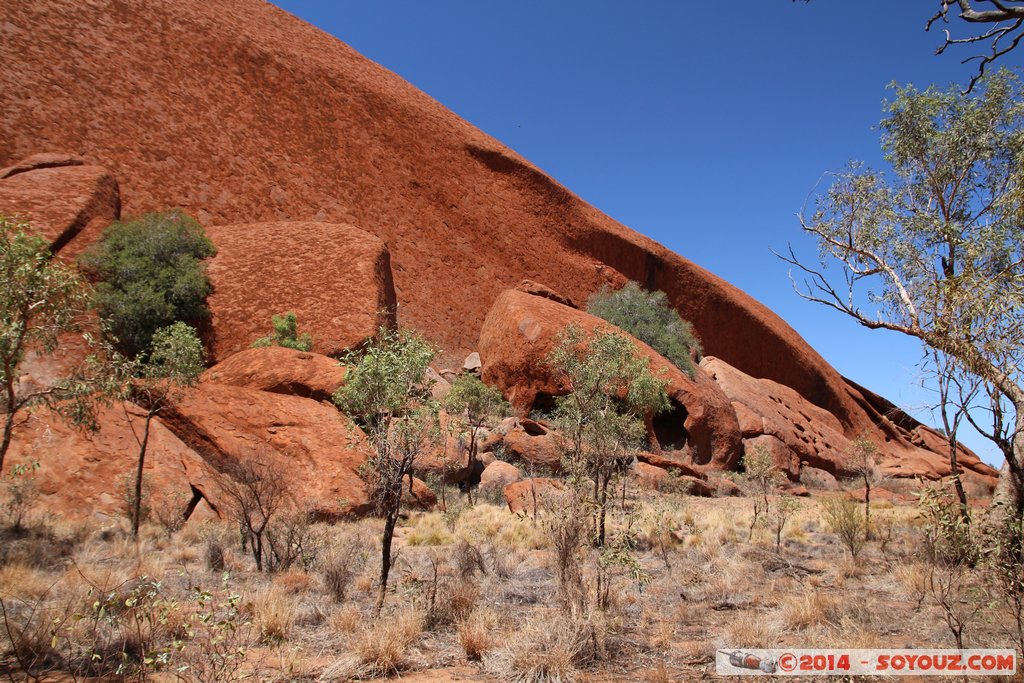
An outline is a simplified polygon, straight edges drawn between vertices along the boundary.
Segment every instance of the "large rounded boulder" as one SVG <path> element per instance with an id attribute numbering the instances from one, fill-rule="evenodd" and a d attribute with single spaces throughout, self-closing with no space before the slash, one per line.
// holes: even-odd
<path id="1" fill-rule="evenodd" d="M 601 319 L 547 298 L 515 290 L 506 290 L 497 298 L 484 322 L 479 343 L 483 381 L 498 387 L 522 416 L 533 410 L 549 408 L 553 398 L 567 393 L 546 361 L 558 344 L 559 335 L 570 325 L 576 324 L 589 335 L 598 329 L 618 329 Z M 651 370 L 665 379 L 672 410 L 655 417 L 651 426 L 657 445 L 669 449 L 689 448 L 693 462 L 732 468 L 740 457 L 740 431 L 735 412 L 729 400 L 710 376 L 698 370 L 692 379 L 644 343 L 634 339 L 637 353 L 649 360 Z"/>

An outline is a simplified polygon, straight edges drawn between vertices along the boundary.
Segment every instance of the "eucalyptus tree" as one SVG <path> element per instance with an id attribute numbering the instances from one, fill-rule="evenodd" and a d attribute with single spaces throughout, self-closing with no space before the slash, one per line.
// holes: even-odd
<path id="1" fill-rule="evenodd" d="M 801 296 L 843 313 L 867 328 L 891 330 L 917 339 L 954 362 L 958 370 L 978 379 L 990 390 L 992 425 L 978 425 L 1000 447 L 1006 459 L 1000 481 L 1000 498 L 1024 515 L 1024 218 L 1024 103 L 1018 78 L 1001 70 L 970 95 L 952 89 L 897 87 L 881 121 L 882 145 L 891 172 L 885 173 L 856 162 L 834 176 L 830 188 L 816 197 L 814 211 L 800 213 L 801 226 L 818 243 L 819 265 L 800 261 L 791 247 L 785 259 L 803 273 L 802 282 L 793 282 Z"/>

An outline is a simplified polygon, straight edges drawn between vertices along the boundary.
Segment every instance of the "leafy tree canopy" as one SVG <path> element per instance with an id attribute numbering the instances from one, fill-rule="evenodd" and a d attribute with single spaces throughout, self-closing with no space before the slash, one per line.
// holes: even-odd
<path id="1" fill-rule="evenodd" d="M 297 321 L 295 313 L 289 311 L 281 315 L 272 315 L 273 334 L 258 339 L 250 345 L 254 348 L 277 346 L 303 351 L 310 351 L 312 347 L 312 336 L 306 332 L 299 334 L 297 330 Z"/>
<path id="2" fill-rule="evenodd" d="M 702 348 L 690 322 L 684 320 L 670 303 L 665 293 L 660 291 L 651 292 L 643 289 L 638 283 L 631 281 L 618 291 L 611 291 L 606 287 L 589 299 L 587 311 L 621 328 L 648 345 L 692 378 L 697 373 L 692 358 L 692 353 L 699 359 L 702 354 Z"/>
<path id="3" fill-rule="evenodd" d="M 201 225 L 179 210 L 164 213 L 150 213 L 135 221 L 113 223 L 105 232 L 101 240 L 87 251 L 80 259 L 81 268 L 96 284 L 98 310 L 108 320 L 120 351 L 130 356 L 137 356 L 148 349 L 155 331 L 178 321 L 200 323 L 210 316 L 206 298 L 212 290 L 203 260 L 215 255 L 215 247 L 205 235 Z"/>
<path id="4" fill-rule="evenodd" d="M 1008 459 L 1007 486 L 1018 511 L 1024 511 L 1024 331 L 1024 99 L 1019 79 L 1003 70 L 988 77 L 971 96 L 952 89 L 897 87 L 881 124 L 883 152 L 892 170 L 887 174 L 856 163 L 836 175 L 830 187 L 817 197 L 813 215 L 801 214 L 801 225 L 817 242 L 821 267 L 804 263 L 791 251 L 786 260 L 805 273 L 797 291 L 808 299 L 836 309 L 872 329 L 889 329 L 918 339 L 952 363 L 952 371 L 967 376 L 970 395 L 980 391 L 970 378 L 982 383 L 981 393 L 991 399 L 983 409 L 993 424 L 981 426 L 968 410 L 967 417 L 999 446 Z"/>

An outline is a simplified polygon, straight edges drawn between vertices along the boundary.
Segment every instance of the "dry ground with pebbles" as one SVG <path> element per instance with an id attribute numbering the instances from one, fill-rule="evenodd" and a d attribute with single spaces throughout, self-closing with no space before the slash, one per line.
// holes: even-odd
<path id="1" fill-rule="evenodd" d="M 410 512 L 398 529 L 398 554 L 388 601 L 379 620 L 372 617 L 378 567 L 380 521 L 364 520 L 309 528 L 304 557 L 290 569 L 273 575 L 257 572 L 232 523 L 191 524 L 172 534 L 151 524 L 138 544 L 126 536 L 124 523 L 73 527 L 37 519 L 26 532 L 6 532 L 0 554 L 0 591 L 6 621 L 0 625 L 1 679 L 24 680 L 24 668 L 51 673 L 36 680 L 139 679 L 139 662 L 144 660 L 150 680 L 232 681 L 329 681 L 394 677 L 407 681 L 590 680 L 680 681 L 714 677 L 714 650 L 723 647 L 953 647 L 955 643 L 941 611 L 927 590 L 929 571 L 921 556 L 922 524 L 913 505 L 882 502 L 873 507 L 877 539 L 868 543 L 855 561 L 823 519 L 820 498 L 805 499 L 784 529 L 778 552 L 772 529 L 758 527 L 748 543 L 752 503 L 750 498 L 704 499 L 675 494 L 634 493 L 615 503 L 613 529 L 630 529 L 637 564 L 609 564 L 605 576 L 611 585 L 605 610 L 587 608 L 570 617 L 561 607 L 557 563 L 545 520 L 515 515 L 493 501 L 466 508 L 453 490 L 449 512 Z M 1017 635 L 1005 612 L 988 596 L 974 593 L 984 579 L 969 572 L 963 579 L 965 590 L 951 597 L 969 647 L 1013 647 Z M 598 552 L 587 548 L 576 556 L 586 592 L 594 591 Z"/>

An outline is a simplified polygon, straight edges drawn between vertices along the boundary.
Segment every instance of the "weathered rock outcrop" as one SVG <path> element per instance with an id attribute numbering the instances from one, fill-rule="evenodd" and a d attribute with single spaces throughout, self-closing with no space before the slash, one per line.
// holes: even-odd
<path id="1" fill-rule="evenodd" d="M 22 161 L 0 172 L 0 215 L 16 216 L 28 221 L 51 244 L 51 250 L 70 261 L 99 237 L 105 227 L 120 216 L 120 197 L 118 183 L 106 169 L 93 165 L 83 165 L 81 160 L 69 159 L 64 155 L 40 154 Z"/>
<path id="2" fill-rule="evenodd" d="M 518 468 L 511 464 L 503 461 L 495 460 L 486 467 L 481 475 L 479 487 L 482 494 L 489 491 L 498 490 L 503 491 L 505 487 L 522 479 L 522 475 Z"/>
<path id="3" fill-rule="evenodd" d="M 298 505 L 309 506 L 315 515 L 325 518 L 368 512 L 370 508 L 367 487 L 357 472 L 372 454 L 361 431 L 337 410 L 310 399 L 206 382 L 189 391 L 163 418 L 166 425 L 183 441 L 219 471 L 230 472 L 236 464 L 254 458 L 273 464 Z"/>
<path id="4" fill-rule="evenodd" d="M 455 360 L 473 349 L 489 305 L 502 291 L 528 277 L 579 303 L 603 284 L 635 279 L 647 288 L 664 290 L 683 316 L 695 324 L 707 352 L 752 375 L 784 383 L 847 423 L 858 410 L 842 378 L 782 320 L 738 289 L 595 210 L 507 147 L 472 127 L 425 94 L 337 40 L 272 5 L 254 0 L 158 0 L 145 4 L 85 4 L 71 0 L 28 0 L 0 4 L 4 38 L 0 45 L 0 107 L 6 114 L 0 122 L 0 166 L 38 152 L 60 149 L 95 160 L 121 178 L 125 213 L 133 214 L 179 206 L 208 226 L 257 221 L 317 221 L 358 225 L 388 242 L 402 322 L 430 336 Z M 250 328 L 237 321 L 219 344 L 217 358 L 247 346 L 255 334 L 264 334 L 268 315 L 288 309 L 292 299 L 260 302 L 270 307 L 259 309 L 247 303 L 282 274 L 245 250 L 252 259 L 234 277 L 245 284 L 219 296 L 221 309 L 255 314 Z M 287 247 L 331 252 L 330 228 L 310 228 L 291 234 Z M 319 270 L 299 283 L 302 296 L 329 288 Z M 247 237 L 258 250 L 258 236 Z"/>
<path id="5" fill-rule="evenodd" d="M 531 478 L 515 482 L 504 487 L 503 494 L 511 512 L 518 513 L 535 514 L 537 508 L 544 509 L 556 504 L 565 489 L 565 485 L 560 479 L 544 478 Z"/>
<path id="6" fill-rule="evenodd" d="M 5 179 L 17 174 L 40 169 L 86 165 L 85 160 L 71 154 L 56 152 L 44 152 L 31 155 L 13 165 L 0 170 L 0 179 Z"/>
<path id="7" fill-rule="evenodd" d="M 557 438 L 547 427 L 531 420 L 523 420 L 522 424 L 508 431 L 504 436 L 502 440 L 506 455 L 510 459 L 523 463 L 529 472 L 555 473 L 562 472 L 561 452 Z"/>
<path id="8" fill-rule="evenodd" d="M 700 367 L 714 378 L 731 401 L 737 414 L 745 448 L 763 446 L 771 453 L 777 465 L 793 479 L 797 477 L 802 463 L 837 476 L 850 475 L 845 455 L 850 450 L 850 439 L 865 434 L 879 447 L 879 466 L 885 474 L 893 476 L 922 476 L 933 479 L 948 475 L 950 470 L 945 450 L 948 446 L 942 438 L 903 413 L 886 408 L 886 413 L 899 421 L 878 415 L 876 424 L 870 419 L 866 410 L 858 420 L 859 429 L 846 427 L 832 414 L 808 401 L 794 390 L 771 380 L 753 378 L 717 358 L 705 357 Z M 971 475 L 990 485 L 997 473 L 968 450 L 960 449 L 959 464 Z M 871 395 L 875 405 L 884 399 Z M 867 399 L 862 399 L 867 407 L 871 407 Z"/>
<path id="9" fill-rule="evenodd" d="M 332 356 L 359 346 L 377 334 L 380 325 L 394 325 L 396 303 L 389 253 L 382 240 L 351 225 L 304 222 L 257 223 L 207 227 L 207 233 L 218 249 L 209 266 L 209 273 L 215 290 L 208 300 L 212 311 L 212 355 L 217 360 L 248 348 L 252 342 L 270 333 L 272 313 L 295 312 L 299 329 L 313 331 L 313 350 Z"/>
<path id="10" fill-rule="evenodd" d="M 83 3 L 72 0 L 25 0 L 1 4 L 0 137 L 0 165 L 11 165 L 28 155 L 60 149 L 109 169 L 120 181 L 125 212 L 131 215 L 178 206 L 208 226 L 222 252 L 211 269 L 215 282 L 213 331 L 215 358 L 222 359 L 269 331 L 269 315 L 292 309 L 315 336 L 316 350 L 331 354 L 367 338 L 378 322 L 371 286 L 351 309 L 344 282 L 349 244 L 338 236 L 337 223 L 357 225 L 388 244 L 401 323 L 420 331 L 444 348 L 450 367 L 474 348 L 491 303 L 505 290 L 526 278 L 546 285 L 565 299 L 581 302 L 603 285 L 635 280 L 648 289 L 661 289 L 698 331 L 706 351 L 748 375 L 789 387 L 809 404 L 830 412 L 845 436 L 868 431 L 882 440 L 902 438 L 871 395 L 846 381 L 774 313 L 728 283 L 598 212 L 511 150 L 466 123 L 420 91 L 337 40 L 269 4 L 253 0 L 155 0 L 145 3 Z M 734 464 L 739 442 L 725 423 L 734 419 L 716 402 L 704 415 L 691 403 L 686 408 L 697 455 L 724 466 Z M 1 181 L 29 184 L 35 174 L 86 174 L 87 165 L 22 171 Z M 266 235 L 235 224 L 257 221 L 308 221 Z M 74 221 L 46 217 L 41 207 L 38 220 L 57 240 Z M 921 452 L 894 448 L 894 458 Z"/>
<path id="11" fill-rule="evenodd" d="M 202 377 L 205 381 L 309 398 L 320 401 L 330 401 L 333 394 L 343 383 L 346 371 L 335 359 L 319 354 L 280 347 L 250 348 L 234 354 L 207 370 Z"/>
<path id="12" fill-rule="evenodd" d="M 600 319 L 546 298 L 508 289 L 498 297 L 484 322 L 479 343 L 483 380 L 498 387 L 522 415 L 549 402 L 552 397 L 566 393 L 545 362 L 557 343 L 558 335 L 570 324 L 577 324 L 588 334 L 599 328 L 617 329 Z M 654 372 L 661 374 L 668 383 L 668 393 L 673 405 L 671 412 L 655 417 L 653 429 L 661 446 L 671 448 L 689 446 L 694 462 L 728 468 L 733 466 L 740 456 L 740 435 L 736 417 L 729 401 L 710 376 L 698 371 L 695 380 L 689 377 L 640 341 L 635 341 L 639 353 L 647 357 Z"/>
<path id="13" fill-rule="evenodd" d="M 137 468 L 139 444 L 131 428 L 140 436 L 144 417 L 138 407 L 126 403 L 100 409 L 97 415 L 98 431 L 88 432 L 72 427 L 46 409 L 35 410 L 30 419 L 18 428 L 5 465 L 5 475 L 16 463 L 40 462 L 36 475 L 40 492 L 40 509 L 66 519 L 123 517 L 126 513 L 126 492 Z M 204 498 L 216 509 L 221 505 L 214 470 L 195 452 L 180 440 L 157 417 L 151 424 L 144 473 L 147 490 L 153 493 L 150 505 L 167 505 L 184 512 L 193 508 Z"/>

